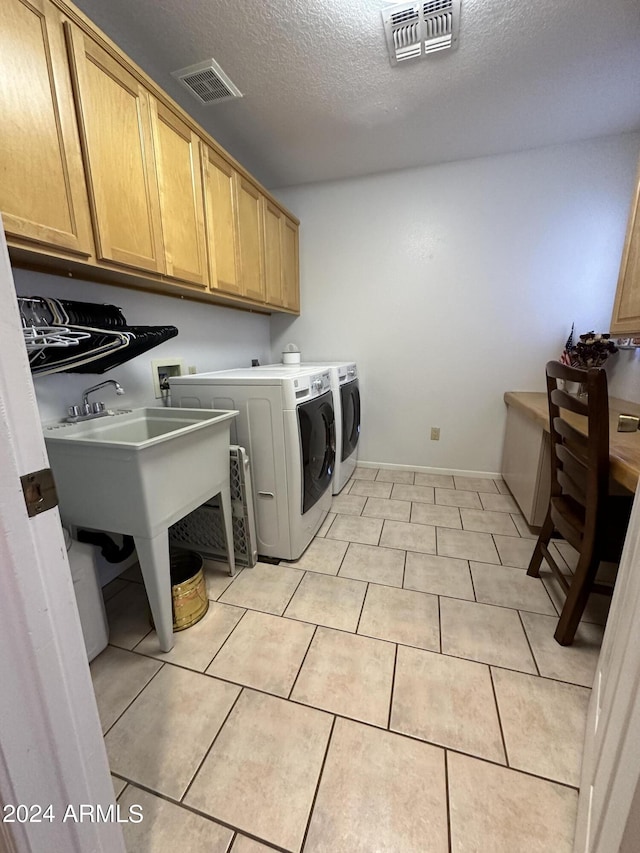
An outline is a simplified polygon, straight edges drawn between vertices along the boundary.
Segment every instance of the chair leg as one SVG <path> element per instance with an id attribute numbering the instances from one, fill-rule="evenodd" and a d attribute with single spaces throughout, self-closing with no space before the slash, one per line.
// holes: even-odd
<path id="1" fill-rule="evenodd" d="M 542 527 L 533 553 L 527 571 L 527 575 L 533 577 L 539 577 L 539 572 L 543 556 L 542 546 L 548 546 L 550 540 L 553 533 L 554 527 L 550 512 L 548 512 Z"/>
<path id="2" fill-rule="evenodd" d="M 593 552 L 580 557 L 564 604 L 554 636 L 558 643 L 565 646 L 572 644 L 579 623 L 585 609 L 600 562 L 599 557 Z"/>

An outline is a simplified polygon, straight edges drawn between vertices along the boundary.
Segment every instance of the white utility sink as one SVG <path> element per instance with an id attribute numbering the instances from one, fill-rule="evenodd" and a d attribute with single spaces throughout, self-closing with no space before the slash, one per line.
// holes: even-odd
<path id="1" fill-rule="evenodd" d="M 237 411 L 169 408 L 164 407 L 114 411 L 112 415 L 74 423 L 67 422 L 45 425 L 44 434 L 64 521 L 75 525 L 133 535 L 161 648 L 168 652 L 173 645 L 168 540 L 168 527 L 217 494 L 221 495 L 231 575 L 234 571 L 231 505 L 229 489 L 229 464 L 230 424 Z"/>

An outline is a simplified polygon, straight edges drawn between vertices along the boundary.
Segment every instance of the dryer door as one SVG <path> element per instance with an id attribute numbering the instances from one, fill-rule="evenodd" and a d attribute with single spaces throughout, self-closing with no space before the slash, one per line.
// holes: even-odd
<path id="1" fill-rule="evenodd" d="M 303 514 L 315 504 L 330 485 L 335 462 L 335 422 L 331 391 L 298 406 L 298 417 L 303 477 L 303 491 L 302 510 Z"/>
<path id="2" fill-rule="evenodd" d="M 360 432 L 360 397 L 358 380 L 356 379 L 351 382 L 344 384 L 340 388 L 342 411 L 342 446 L 341 461 L 344 461 L 351 456 L 357 446 Z"/>

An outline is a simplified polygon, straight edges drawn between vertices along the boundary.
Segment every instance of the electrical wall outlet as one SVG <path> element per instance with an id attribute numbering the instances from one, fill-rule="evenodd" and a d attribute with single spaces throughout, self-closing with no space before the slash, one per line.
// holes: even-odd
<path id="1" fill-rule="evenodd" d="M 438 441 L 440 438 L 440 427 L 431 427 L 430 434 L 430 440 L 434 441 Z"/>
<path id="2" fill-rule="evenodd" d="M 154 387 L 154 391 L 156 399 L 161 399 L 168 389 L 168 378 L 175 376 L 182 376 L 185 372 L 185 364 L 183 359 L 172 357 L 174 358 L 156 359 L 151 361 L 152 376 Z"/>
<path id="3" fill-rule="evenodd" d="M 188 372 L 190 375 L 194 375 L 197 374 L 197 369 L 195 365 L 192 365 L 188 367 Z"/>

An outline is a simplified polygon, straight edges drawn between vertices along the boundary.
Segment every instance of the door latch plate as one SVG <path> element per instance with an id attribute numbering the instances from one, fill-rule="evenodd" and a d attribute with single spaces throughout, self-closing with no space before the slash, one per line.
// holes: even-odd
<path id="1" fill-rule="evenodd" d="M 47 468 L 24 475 L 20 478 L 28 514 L 29 517 L 33 517 L 58 505 L 58 497 L 51 469 Z"/>

